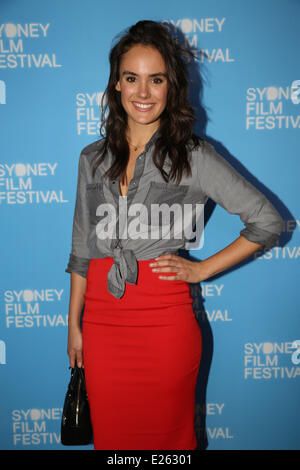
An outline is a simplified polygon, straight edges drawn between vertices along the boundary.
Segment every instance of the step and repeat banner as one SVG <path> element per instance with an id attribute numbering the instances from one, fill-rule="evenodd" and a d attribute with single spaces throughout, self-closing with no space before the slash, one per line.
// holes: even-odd
<path id="1" fill-rule="evenodd" d="M 268 251 L 261 250 L 239 265 L 192 288 L 195 313 L 203 331 L 203 355 L 197 383 L 195 424 L 200 449 L 300 449 L 300 387 L 299 261 L 300 252 L 299 175 L 300 99 L 299 36 L 300 0 L 259 0 L 243 2 L 237 0 L 133 1 L 128 4 L 120 0 L 111 3 L 98 0 L 0 0 L 0 97 L 1 149 L 0 172 L 1 248 L 0 323 L 0 370 L 1 384 L 0 417 L 0 448 L 18 450 L 67 449 L 60 444 L 60 423 L 63 403 L 70 375 L 67 351 L 67 319 L 71 275 L 65 272 L 71 248 L 71 235 L 79 155 L 82 148 L 99 138 L 100 101 L 108 79 L 108 55 L 114 36 L 141 19 L 160 21 L 196 52 L 198 59 L 191 66 L 191 99 L 197 114 L 196 131 L 214 145 L 217 151 L 274 204 L 285 221 L 285 227 L 278 244 Z M 205 259 L 235 240 L 243 226 L 240 219 L 209 200 L 206 209 L 205 241 L 202 249 L 189 253 L 197 260 Z M 92 445 L 74 449 L 90 450 Z"/>

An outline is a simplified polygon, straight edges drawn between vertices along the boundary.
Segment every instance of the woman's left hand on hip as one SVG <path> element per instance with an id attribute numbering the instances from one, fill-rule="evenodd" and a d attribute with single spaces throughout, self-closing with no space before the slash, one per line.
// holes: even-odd
<path id="1" fill-rule="evenodd" d="M 183 258 L 174 254 L 165 254 L 167 255 L 162 255 L 157 258 L 149 264 L 153 272 L 158 273 L 162 273 L 158 277 L 163 280 L 173 281 L 174 280 L 178 280 L 185 281 L 191 283 L 195 283 L 200 282 L 203 278 L 200 272 L 200 268 L 201 262 L 190 261 Z M 170 275 L 164 275 L 163 273 L 173 273 Z"/>

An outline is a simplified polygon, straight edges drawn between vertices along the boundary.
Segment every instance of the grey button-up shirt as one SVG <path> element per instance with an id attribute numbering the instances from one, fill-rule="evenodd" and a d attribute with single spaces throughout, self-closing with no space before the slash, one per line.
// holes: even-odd
<path id="1" fill-rule="evenodd" d="M 92 160 L 103 144 L 103 140 L 98 140 L 83 149 L 79 157 L 77 188 L 72 235 L 72 247 L 66 272 L 75 272 L 86 278 L 90 259 L 97 258 L 113 257 L 114 262 L 108 274 L 107 285 L 109 292 L 119 299 L 124 295 L 126 283 L 136 284 L 138 273 L 137 260 L 151 259 L 163 254 L 172 253 L 177 254 L 178 250 L 186 247 L 185 235 L 173 237 L 146 236 L 153 227 L 153 219 L 149 221 L 144 212 L 140 212 L 140 237 L 131 237 L 129 231 L 123 233 L 124 226 L 120 222 L 126 219 L 127 227 L 134 218 L 130 213 L 130 207 L 140 203 L 150 211 L 153 204 L 203 204 L 210 198 L 230 213 L 238 215 L 245 226 L 239 233 L 245 238 L 269 248 L 276 244 L 283 229 L 283 220 L 277 211 L 267 198 L 232 167 L 224 158 L 219 155 L 211 144 L 204 140 L 202 144 L 192 151 L 190 159 L 192 175 L 188 177 L 184 174 L 178 186 L 174 181 L 166 183 L 161 174 L 154 164 L 152 158 L 157 132 L 146 145 L 144 152 L 139 155 L 136 161 L 134 175 L 129 185 L 127 196 L 121 197 L 119 186 L 119 179 L 111 180 L 102 176 L 109 169 L 113 161 L 113 155 L 108 151 L 102 164 L 98 166 L 94 179 L 92 175 Z M 167 158 L 163 168 L 168 172 L 169 163 Z M 116 219 L 113 212 L 105 212 L 107 208 L 115 209 Z M 109 236 L 104 238 L 105 229 Z"/>

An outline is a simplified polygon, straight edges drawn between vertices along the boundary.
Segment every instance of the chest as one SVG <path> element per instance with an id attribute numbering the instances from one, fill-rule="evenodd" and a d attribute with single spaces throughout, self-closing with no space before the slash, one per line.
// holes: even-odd
<path id="1" fill-rule="evenodd" d="M 138 155 L 135 155 L 131 153 L 129 159 L 126 170 L 126 175 L 125 182 L 122 183 L 120 180 L 120 185 L 119 190 L 120 188 L 120 193 L 122 196 L 126 196 L 127 194 L 130 182 L 134 175 L 136 160 L 136 159 Z"/>

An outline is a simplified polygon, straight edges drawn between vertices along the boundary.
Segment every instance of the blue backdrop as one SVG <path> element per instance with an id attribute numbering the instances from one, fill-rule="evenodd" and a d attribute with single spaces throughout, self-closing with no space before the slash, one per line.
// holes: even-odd
<path id="1" fill-rule="evenodd" d="M 60 421 L 64 397 L 69 379 L 67 348 L 67 318 L 71 276 L 65 270 L 71 248 L 71 231 L 75 199 L 78 160 L 81 149 L 98 138 L 99 102 L 108 80 L 108 55 L 113 37 L 125 28 L 141 19 L 161 20 L 199 53 L 190 97 L 197 108 L 197 132 L 203 134 L 230 163 L 269 198 L 287 222 L 279 244 L 267 252 L 257 252 L 250 260 L 193 288 L 194 307 L 203 330 L 204 347 L 196 396 L 197 403 L 195 421 L 200 447 L 209 449 L 300 449 L 299 411 L 300 345 L 299 310 L 299 261 L 300 253 L 299 178 L 300 76 L 298 55 L 300 4 L 298 0 L 254 0 L 247 2 L 228 0 L 143 1 L 139 0 L 106 2 L 99 0 L 26 0 L 0 0 L 0 110 L 1 132 L 0 195 L 1 218 L 0 359 L 1 389 L 0 414 L 0 449 L 60 449 Z M 192 255 L 203 260 L 224 247 L 238 236 L 242 226 L 240 219 L 209 202 L 207 206 L 204 247 Z M 93 447 L 77 447 L 83 450 Z"/>

